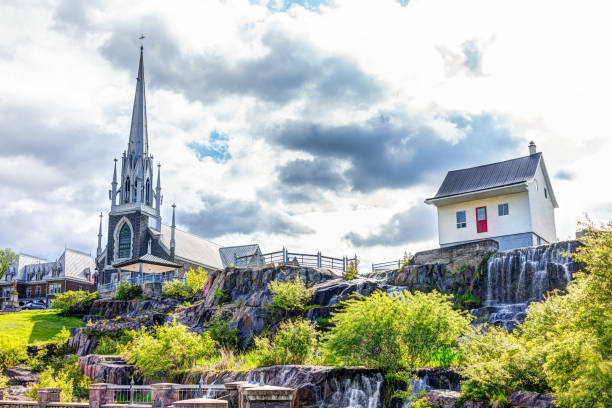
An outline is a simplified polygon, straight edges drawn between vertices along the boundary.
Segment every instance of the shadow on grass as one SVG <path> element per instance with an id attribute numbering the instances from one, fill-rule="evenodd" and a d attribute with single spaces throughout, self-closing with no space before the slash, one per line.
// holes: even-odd
<path id="1" fill-rule="evenodd" d="M 60 333 L 63 327 L 69 328 L 80 327 L 84 325 L 79 318 L 61 316 L 55 312 L 46 311 L 42 311 L 37 313 L 33 313 L 29 319 L 32 324 L 32 327 L 28 341 L 29 344 L 52 341 L 55 336 Z"/>

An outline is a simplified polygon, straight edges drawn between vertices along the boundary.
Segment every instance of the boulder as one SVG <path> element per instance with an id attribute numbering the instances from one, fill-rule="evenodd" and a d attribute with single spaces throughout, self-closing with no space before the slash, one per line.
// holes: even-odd
<path id="1" fill-rule="evenodd" d="M 518 407 L 525 408 L 554 408 L 553 399 L 554 399 L 552 395 L 533 392 L 518 391 L 511 394 L 508 399 L 511 404 Z"/>
<path id="2" fill-rule="evenodd" d="M 460 393 L 456 391 L 435 389 L 427 391 L 424 397 L 428 400 L 429 403 L 438 408 L 455 408 L 457 400 L 460 396 Z"/>

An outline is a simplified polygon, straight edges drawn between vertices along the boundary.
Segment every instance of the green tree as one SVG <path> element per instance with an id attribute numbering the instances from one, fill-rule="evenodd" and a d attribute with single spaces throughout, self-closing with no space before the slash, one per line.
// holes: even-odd
<path id="1" fill-rule="evenodd" d="M 152 378 L 166 380 L 178 371 L 192 368 L 198 359 L 209 358 L 215 354 L 216 345 L 207 332 L 200 334 L 192 332 L 185 326 L 175 320 L 171 323 L 156 327 L 153 331 L 142 329 L 134 334 L 134 340 L 124 347 L 121 354 L 125 358 L 146 376 Z"/>
<path id="2" fill-rule="evenodd" d="M 298 321 L 288 321 L 281 323 L 275 337 L 271 343 L 268 338 L 264 337 L 256 338 L 255 341 L 256 346 L 255 353 L 258 366 L 282 365 L 291 364 L 304 364 L 314 352 L 317 344 L 317 334 L 313 324 L 299 319 Z"/>
<path id="3" fill-rule="evenodd" d="M 59 310 L 62 315 L 68 316 L 83 315 L 87 313 L 96 299 L 98 299 L 98 292 L 74 291 L 66 291 L 65 293 L 56 295 L 56 296 L 51 303 L 51 307 Z"/>
<path id="4" fill-rule="evenodd" d="M 10 248 L 6 248 L 4 249 L 0 249 L 0 279 L 2 278 L 9 267 L 12 263 L 17 257 L 18 255 L 11 250 Z"/>
<path id="5" fill-rule="evenodd" d="M 272 293 L 272 300 L 270 304 L 271 307 L 278 310 L 293 312 L 303 312 L 311 300 L 315 290 L 307 288 L 305 284 L 300 277 L 295 277 L 295 279 L 286 282 L 277 280 L 268 284 L 268 288 Z"/>
<path id="6" fill-rule="evenodd" d="M 403 369 L 431 365 L 449 365 L 455 359 L 458 346 L 458 338 L 469 330 L 470 317 L 463 312 L 455 311 L 449 297 L 438 293 L 405 292 L 390 295 L 380 291 L 376 291 L 368 297 L 358 296 L 342 303 L 340 310 L 332 315 L 331 322 L 334 326 L 328 334 L 325 346 L 326 357 L 330 362 L 351 365 L 363 365 L 393 372 Z"/>
<path id="7" fill-rule="evenodd" d="M 190 290 L 192 295 L 193 295 L 204 287 L 206 283 L 207 279 L 207 271 L 203 269 L 200 265 L 196 270 L 190 269 L 186 274 L 186 282 L 187 286 Z"/>

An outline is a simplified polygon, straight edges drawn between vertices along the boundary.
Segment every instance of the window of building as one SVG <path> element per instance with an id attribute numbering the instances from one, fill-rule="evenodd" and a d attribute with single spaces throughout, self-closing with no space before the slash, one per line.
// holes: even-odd
<path id="1" fill-rule="evenodd" d="M 458 229 L 462 228 L 466 228 L 467 225 L 466 220 L 466 212 L 464 211 L 460 211 L 456 212 L 456 220 L 457 224 L 456 224 Z"/>
<path id="2" fill-rule="evenodd" d="M 124 194 L 124 200 L 126 203 L 129 202 L 130 196 L 130 180 L 128 176 L 125 181 Z"/>
<path id="3" fill-rule="evenodd" d="M 509 214 L 509 208 L 508 203 L 498 204 L 498 215 L 500 216 L 504 216 Z"/>
<path id="4" fill-rule="evenodd" d="M 131 232 L 129 227 L 126 222 L 120 229 L 118 244 L 118 258 L 130 258 L 131 240 Z"/>
<path id="5" fill-rule="evenodd" d="M 544 188 L 544 195 L 547 200 L 548 198 L 548 193 L 546 188 Z"/>
<path id="6" fill-rule="evenodd" d="M 31 297 L 31 287 L 27 287 L 26 292 L 26 297 L 29 297 L 27 298 Z"/>
<path id="7" fill-rule="evenodd" d="M 57 294 L 61 293 L 61 283 L 52 283 L 54 284 L 49 284 L 49 293 L 52 294 Z"/>
<path id="8" fill-rule="evenodd" d="M 37 286 L 35 291 L 36 295 L 36 296 L 40 296 L 41 294 L 41 287 L 39 286 Z"/>
<path id="9" fill-rule="evenodd" d="M 150 196 L 150 182 L 148 178 L 146 181 L 146 203 L 147 205 L 151 205 Z"/>

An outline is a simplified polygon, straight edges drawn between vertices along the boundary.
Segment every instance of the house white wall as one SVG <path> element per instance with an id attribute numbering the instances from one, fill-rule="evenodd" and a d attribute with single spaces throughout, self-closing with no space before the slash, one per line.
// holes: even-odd
<path id="1" fill-rule="evenodd" d="M 439 240 L 441 247 L 446 244 L 490 238 L 507 235 L 526 233 L 532 231 L 532 219 L 530 207 L 530 200 L 528 192 L 523 192 L 457 203 L 438 207 L 438 222 Z M 486 206 L 487 213 L 488 232 L 476 233 L 476 208 Z M 467 228 L 457 228 L 456 215 L 457 211 L 466 211 Z M 498 216 L 498 204 L 508 203 L 509 209 L 509 214 L 505 216 Z"/>
<path id="2" fill-rule="evenodd" d="M 550 187 L 547 186 L 542 167 L 542 162 L 540 162 L 533 180 L 528 184 L 529 198 L 530 215 L 532 222 L 532 231 L 550 243 L 556 241 L 556 231 L 554 213 L 554 208 L 550 193 Z M 548 199 L 545 195 L 544 188 L 548 189 Z"/>

